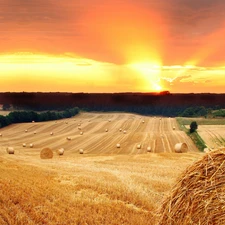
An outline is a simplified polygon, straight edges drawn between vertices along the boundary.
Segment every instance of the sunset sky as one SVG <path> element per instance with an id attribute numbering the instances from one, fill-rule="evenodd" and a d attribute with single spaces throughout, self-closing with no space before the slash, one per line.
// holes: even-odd
<path id="1" fill-rule="evenodd" d="M 168 90 L 172 93 L 206 92 L 219 93 L 225 93 L 225 0 L 219 0 L 94 0 L 0 0 L 0 92 L 10 91 L 15 92 L 25 91 L 64 92 L 151 92 Z"/>

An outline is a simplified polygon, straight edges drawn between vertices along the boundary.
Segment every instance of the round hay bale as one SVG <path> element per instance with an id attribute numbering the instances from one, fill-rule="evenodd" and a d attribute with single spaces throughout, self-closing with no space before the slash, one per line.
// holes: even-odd
<path id="1" fill-rule="evenodd" d="M 81 130 L 83 128 L 79 127 L 78 126 L 78 130 Z"/>
<path id="2" fill-rule="evenodd" d="M 119 143 L 115 146 L 118 148 L 120 148 L 121 147 Z"/>
<path id="3" fill-rule="evenodd" d="M 175 126 L 173 126 L 173 130 L 175 130 Z"/>
<path id="4" fill-rule="evenodd" d="M 30 147 L 31 148 L 35 147 L 34 146 L 31 142 Z"/>
<path id="5" fill-rule="evenodd" d="M 83 132 L 80 132 L 80 135 L 83 135 Z"/>
<path id="6" fill-rule="evenodd" d="M 14 154 L 14 148 L 12 147 L 7 147 L 6 150 L 8 154 Z"/>
<path id="7" fill-rule="evenodd" d="M 33 123 L 35 123 L 34 119 L 32 122 Z"/>
<path id="8" fill-rule="evenodd" d="M 81 124 L 78 124 L 78 126 L 81 126 Z"/>
<path id="9" fill-rule="evenodd" d="M 141 144 L 138 144 L 137 147 L 137 149 L 141 149 Z"/>
<path id="10" fill-rule="evenodd" d="M 67 140 L 71 140 L 71 137 L 67 137 Z"/>
<path id="11" fill-rule="evenodd" d="M 126 134 L 126 130 L 124 130 L 123 133 Z"/>
<path id="12" fill-rule="evenodd" d="M 34 131 L 34 135 L 35 134 L 38 132 Z"/>
<path id="13" fill-rule="evenodd" d="M 43 148 L 40 153 L 40 158 L 43 159 L 49 159 L 53 158 L 53 151 L 49 148 Z"/>
<path id="14" fill-rule="evenodd" d="M 50 135 L 53 135 L 55 133 L 51 132 Z"/>
<path id="15" fill-rule="evenodd" d="M 122 129 L 120 127 L 119 131 L 122 132 Z"/>
<path id="16" fill-rule="evenodd" d="M 56 151 L 58 155 L 63 155 L 64 153 L 64 148 L 61 148 Z"/>
<path id="17" fill-rule="evenodd" d="M 22 143 L 24 144 L 21 146 L 26 147 L 26 143 Z"/>
<path id="18" fill-rule="evenodd" d="M 149 145 L 147 148 L 147 152 L 151 152 L 151 147 Z"/>
<path id="19" fill-rule="evenodd" d="M 108 129 L 105 129 L 105 132 L 108 132 Z"/>
<path id="20" fill-rule="evenodd" d="M 0 134 L 0 137 L 2 137 L 2 134 Z"/>
<path id="21" fill-rule="evenodd" d="M 111 122 L 111 119 L 109 119 L 108 122 Z"/>
<path id="22" fill-rule="evenodd" d="M 145 123 L 144 119 L 142 122 L 143 123 Z"/>
<path id="23" fill-rule="evenodd" d="M 83 149 L 79 149 L 79 153 L 82 154 L 84 154 L 84 150 Z"/>
<path id="24" fill-rule="evenodd" d="M 197 224 L 206 225 L 216 225 L 225 224 L 225 209 L 224 205 L 225 199 L 225 150 L 215 150 L 206 154 L 198 161 L 194 163 L 185 170 L 178 179 L 175 185 L 164 201 L 158 213 L 159 216 L 157 225 Z"/>
<path id="25" fill-rule="evenodd" d="M 188 147 L 186 143 L 177 143 L 176 145 L 175 143 L 174 149 L 176 153 L 180 153 L 187 152 L 188 151 Z"/>
<path id="26" fill-rule="evenodd" d="M 26 133 L 29 131 L 26 129 L 25 132 Z"/>
<path id="27" fill-rule="evenodd" d="M 207 148 L 204 148 L 204 152 L 207 153 L 211 151 Z"/>

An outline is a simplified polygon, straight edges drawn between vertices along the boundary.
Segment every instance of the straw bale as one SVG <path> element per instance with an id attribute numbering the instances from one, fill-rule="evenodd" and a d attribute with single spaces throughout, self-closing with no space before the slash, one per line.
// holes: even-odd
<path id="1" fill-rule="evenodd" d="M 126 134 L 126 130 L 124 130 L 123 133 Z"/>
<path id="2" fill-rule="evenodd" d="M 144 119 L 142 122 L 143 123 L 145 123 Z"/>
<path id="3" fill-rule="evenodd" d="M 26 147 L 26 143 L 23 143 L 23 147 Z"/>
<path id="4" fill-rule="evenodd" d="M 138 144 L 137 147 L 137 149 L 141 149 L 141 144 Z"/>
<path id="5" fill-rule="evenodd" d="M 175 126 L 173 126 L 173 130 L 175 130 Z"/>
<path id="6" fill-rule="evenodd" d="M 14 148 L 12 147 L 7 147 L 6 150 L 8 154 L 14 154 Z"/>
<path id="7" fill-rule="evenodd" d="M 45 147 L 47 148 L 43 148 L 40 153 L 40 158 L 43 159 L 49 159 L 53 158 L 53 151 L 49 148 Z"/>
<path id="8" fill-rule="evenodd" d="M 71 137 L 67 137 L 67 140 L 71 140 Z"/>
<path id="9" fill-rule="evenodd" d="M 32 122 L 33 123 L 35 123 L 34 119 Z"/>
<path id="10" fill-rule="evenodd" d="M 105 132 L 108 132 L 108 129 L 105 129 Z"/>
<path id="11" fill-rule="evenodd" d="M 36 131 L 34 131 L 34 134 L 36 134 Z"/>
<path id="12" fill-rule="evenodd" d="M 175 152 L 180 153 L 187 152 L 188 151 L 188 147 L 186 143 L 178 143 L 176 144 L 175 144 L 174 148 Z"/>
<path id="13" fill-rule="evenodd" d="M 31 142 L 30 147 L 31 148 L 35 147 L 34 146 Z"/>
<path id="14" fill-rule="evenodd" d="M 80 132 L 80 135 L 83 135 L 83 132 Z"/>
<path id="15" fill-rule="evenodd" d="M 84 153 L 84 150 L 83 149 L 79 149 L 79 153 L 82 154 Z"/>
<path id="16" fill-rule="evenodd" d="M 164 201 L 158 213 L 158 225 L 176 225 L 180 224 L 185 225 L 190 224 L 213 225 L 218 225 L 225 224 L 225 175 L 225 149 L 220 149 L 218 150 L 212 151 L 202 157 L 202 159 L 189 166 L 180 176 L 176 184 Z"/>
<path id="17" fill-rule="evenodd" d="M 2 134 L 0 134 L 0 137 L 2 137 Z"/>
<path id="18" fill-rule="evenodd" d="M 61 148 L 56 151 L 58 155 L 63 155 L 64 153 L 64 148 Z"/>
<path id="19" fill-rule="evenodd" d="M 119 143 L 115 146 L 118 148 L 120 148 L 120 144 Z"/>
<path id="20" fill-rule="evenodd" d="M 55 133 L 51 132 L 50 135 L 53 135 Z"/>
<path id="21" fill-rule="evenodd" d="M 27 128 L 25 131 L 26 132 L 28 132 Z"/>
<path id="22" fill-rule="evenodd" d="M 151 152 L 151 147 L 149 145 L 147 148 L 147 152 Z"/>
<path id="23" fill-rule="evenodd" d="M 122 132 L 122 129 L 120 127 L 119 131 Z"/>

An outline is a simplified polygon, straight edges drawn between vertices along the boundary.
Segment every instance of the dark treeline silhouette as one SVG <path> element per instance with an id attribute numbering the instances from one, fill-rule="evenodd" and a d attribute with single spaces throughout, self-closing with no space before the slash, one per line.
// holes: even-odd
<path id="1" fill-rule="evenodd" d="M 79 112 L 79 108 L 75 107 L 75 108 L 65 110 L 65 111 L 60 112 L 50 111 L 39 113 L 32 111 L 14 111 L 10 112 L 7 116 L 4 116 L 0 115 L 0 128 L 3 127 L 4 127 L 13 123 L 31 122 L 33 121 L 38 122 L 54 120 L 65 118 L 69 118 L 78 114 Z"/>
<path id="2" fill-rule="evenodd" d="M 0 93 L 0 104 L 8 104 L 12 105 L 14 109 L 36 110 L 64 110 L 68 108 L 78 107 L 86 111 L 121 111 L 138 113 L 146 115 L 176 116 L 181 115 L 187 108 L 204 107 L 200 109 L 203 113 L 204 108 L 217 109 L 225 108 L 225 94 L 214 94 L 208 93 L 196 94 L 192 93 L 188 94 L 172 94 L 167 91 L 159 93 L 58 93 L 60 92 L 52 93 L 43 93 L 39 92 L 35 93 L 29 93 L 25 92 L 19 93 L 13 93 L 9 92 L 5 93 Z M 191 110 L 184 112 L 187 116 L 192 113 Z"/>

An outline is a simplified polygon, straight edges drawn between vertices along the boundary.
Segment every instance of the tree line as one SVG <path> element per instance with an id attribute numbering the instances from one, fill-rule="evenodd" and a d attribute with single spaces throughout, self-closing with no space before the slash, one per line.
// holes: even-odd
<path id="1" fill-rule="evenodd" d="M 0 128 L 4 127 L 11 124 L 15 123 L 32 122 L 32 121 L 39 122 L 55 120 L 66 118 L 69 118 L 76 115 L 80 112 L 80 109 L 77 107 L 73 107 L 75 108 L 67 109 L 65 110 L 60 112 L 54 111 L 50 111 L 39 113 L 38 113 L 34 111 L 14 111 L 10 112 L 7 116 L 4 116 L 0 115 Z"/>

